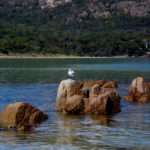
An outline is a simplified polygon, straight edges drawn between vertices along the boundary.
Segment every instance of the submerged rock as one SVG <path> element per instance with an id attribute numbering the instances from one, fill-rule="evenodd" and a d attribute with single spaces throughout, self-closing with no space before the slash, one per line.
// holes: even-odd
<path id="1" fill-rule="evenodd" d="M 38 124 L 39 124 L 49 118 L 48 117 L 48 116 L 38 109 L 27 103 L 19 102 L 11 104 L 10 104 L 7 106 L 5 108 L 0 114 L 0 125 L 5 128 L 12 128 L 16 130 L 30 130 L 30 129 Z"/>
<path id="2" fill-rule="evenodd" d="M 125 100 L 130 101 L 143 103 L 150 102 L 150 83 L 145 82 L 143 77 L 138 77 L 134 79 L 129 87 L 128 92 L 128 96 L 123 97 L 125 98 Z"/>
<path id="3" fill-rule="evenodd" d="M 56 107 L 57 111 L 63 112 L 69 114 L 79 114 L 83 113 L 88 114 L 86 113 L 97 114 L 108 114 L 115 113 L 120 111 L 120 97 L 117 92 L 117 82 L 113 81 L 100 80 L 94 81 L 77 81 L 69 79 L 61 81 L 61 82 L 58 88 L 56 104 Z"/>

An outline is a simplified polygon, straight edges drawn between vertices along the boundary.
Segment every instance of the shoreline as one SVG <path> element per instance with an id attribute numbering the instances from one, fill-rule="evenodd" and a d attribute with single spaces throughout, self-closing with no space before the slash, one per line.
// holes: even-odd
<path id="1" fill-rule="evenodd" d="M 6 55 L 0 54 L 0 59 L 76 59 L 81 58 L 86 59 L 91 58 L 89 59 L 96 58 L 130 58 L 126 55 L 120 56 L 109 56 L 111 57 L 105 56 L 101 57 L 97 56 L 99 57 L 91 56 L 84 56 L 68 55 L 58 55 L 60 54 L 56 55 L 49 55 L 51 54 L 47 55 L 43 55 L 39 54 L 40 55 L 36 54 L 25 54 L 21 55 L 23 54 L 18 54 Z"/>

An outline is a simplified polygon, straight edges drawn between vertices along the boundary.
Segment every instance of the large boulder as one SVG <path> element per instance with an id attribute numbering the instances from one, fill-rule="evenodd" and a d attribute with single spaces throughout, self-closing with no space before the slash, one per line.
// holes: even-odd
<path id="1" fill-rule="evenodd" d="M 123 97 L 128 101 L 139 102 L 141 103 L 150 102 L 150 83 L 145 82 L 143 77 L 138 77 L 134 79 L 129 87 L 128 92 L 128 96 Z"/>
<path id="2" fill-rule="evenodd" d="M 120 111 L 120 98 L 117 92 L 117 83 L 114 81 L 99 80 L 95 81 L 76 81 L 72 79 L 62 80 L 58 88 L 57 98 L 56 103 L 56 107 L 57 111 L 63 112 L 69 114 L 76 114 L 87 113 L 104 114 L 108 114 L 118 112 Z"/>
<path id="3" fill-rule="evenodd" d="M 67 113 L 77 113 L 78 111 L 78 114 L 81 107 L 82 109 L 83 102 L 82 93 L 81 91 L 82 83 L 71 79 L 69 79 L 61 81 L 60 85 L 59 85 L 57 94 L 56 103 L 56 107 L 57 111 L 61 111 Z"/>
<path id="4" fill-rule="evenodd" d="M 19 102 L 15 102 L 17 103 L 10 104 L 7 106 L 5 108 L 0 114 L 0 125 L 5 128 L 12 128 L 18 130 L 30 130 L 30 128 L 36 126 L 38 124 L 39 124 L 49 118 L 48 117 L 48 116 L 38 109 L 27 103 Z"/>

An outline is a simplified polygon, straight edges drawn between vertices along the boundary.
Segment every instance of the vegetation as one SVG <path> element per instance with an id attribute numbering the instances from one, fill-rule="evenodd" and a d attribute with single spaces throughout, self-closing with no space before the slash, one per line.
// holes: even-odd
<path id="1" fill-rule="evenodd" d="M 35 11 L 19 10 L 21 13 L 12 10 L 8 13 L 9 10 L 1 11 L 0 14 L 0 53 L 6 54 L 8 55 L 12 53 L 37 53 L 48 54 L 46 53 L 55 54 L 59 54 L 87 56 L 106 56 L 127 55 L 131 56 L 134 55 L 138 56 L 142 55 L 146 53 L 148 49 L 145 45 L 145 39 L 150 39 L 150 30 L 148 29 L 149 19 L 130 18 L 126 16 L 113 16 L 113 18 L 107 19 L 96 20 L 91 18 L 87 20 L 80 23 L 76 22 L 66 24 L 62 16 L 60 18 L 56 16 L 50 15 L 35 9 Z"/>

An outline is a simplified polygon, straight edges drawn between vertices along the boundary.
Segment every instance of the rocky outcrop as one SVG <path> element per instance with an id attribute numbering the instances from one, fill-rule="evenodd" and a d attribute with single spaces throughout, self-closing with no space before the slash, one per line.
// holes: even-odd
<path id="1" fill-rule="evenodd" d="M 67 3 L 71 4 L 70 7 L 72 15 L 76 17 L 79 20 L 85 19 L 89 17 L 100 18 L 109 18 L 114 14 L 122 14 L 134 17 L 142 17 L 149 16 L 150 14 L 149 9 L 150 11 L 150 0 L 136 1 L 138 0 L 120 0 L 115 2 L 110 1 L 104 2 L 97 0 L 87 0 L 82 2 L 78 2 L 74 0 L 39 0 L 47 4 L 44 6 L 51 8 L 55 8 L 59 6 L 65 6 L 69 4 Z M 42 7 L 43 7 L 43 5 L 39 5 Z"/>
<path id="2" fill-rule="evenodd" d="M 150 7 L 150 0 L 138 1 L 134 0 L 128 1 L 121 0 L 112 4 L 111 3 L 111 2 L 104 3 L 98 0 L 88 0 L 85 2 L 84 3 L 84 7 L 80 6 L 82 7 L 80 9 L 79 5 L 76 5 L 76 1 L 72 0 L 45 0 L 46 6 L 46 7 L 53 8 L 60 6 L 63 6 L 69 4 L 67 3 L 72 3 L 74 7 L 73 7 L 70 9 L 74 8 L 77 10 L 73 12 L 79 12 L 78 17 L 83 18 L 87 18 L 85 17 L 91 16 L 95 18 L 110 18 L 114 12 L 114 11 L 117 13 L 123 13 L 126 15 L 128 15 L 134 17 L 142 17 L 150 15 L 150 11 L 149 13 Z M 43 5 L 39 5 L 42 7 L 43 7 Z"/>
<path id="3" fill-rule="evenodd" d="M 30 129 L 38 124 L 39 124 L 44 121 L 48 118 L 48 116 L 38 109 L 27 103 L 17 102 L 18 103 L 9 104 L 0 114 L 0 126 L 1 126 L 5 128 L 9 128 L 8 129 L 12 128 L 16 130 L 30 130 Z"/>
<path id="4" fill-rule="evenodd" d="M 149 13 L 150 7 L 150 0 L 137 1 L 133 0 L 128 0 L 130 1 L 121 1 L 112 5 L 111 7 L 113 11 L 118 12 L 120 12 L 133 17 L 144 17 L 150 15 L 150 11 Z"/>
<path id="5" fill-rule="evenodd" d="M 69 114 L 110 114 L 115 113 L 120 111 L 120 98 L 117 92 L 117 83 L 114 81 L 107 81 L 103 80 L 93 81 L 77 81 L 69 79 L 67 80 L 62 80 L 58 88 L 56 104 L 57 111 L 58 111 Z"/>
<path id="6" fill-rule="evenodd" d="M 37 8 L 49 10 L 61 9 L 64 7 L 64 11 L 66 11 L 66 15 L 68 12 L 67 20 L 75 19 L 79 21 L 81 21 L 85 19 L 88 19 L 92 17 L 97 19 L 100 18 L 109 18 L 115 14 L 123 14 L 128 15 L 134 17 L 142 17 L 149 16 L 150 14 L 149 9 L 150 11 L 150 0 L 145 0 L 141 1 L 133 0 L 127 1 L 129 0 L 110 1 L 104 2 L 106 1 L 92 0 L 81 1 L 69 0 L 1 0 L 0 3 L 0 8 L 17 8 L 15 9 L 22 8 L 29 8 L 33 9 Z"/>
<path id="7" fill-rule="evenodd" d="M 4 6 L 13 7 L 15 7 L 13 8 L 18 7 L 16 8 L 21 7 L 33 8 L 38 7 L 43 9 L 46 8 L 53 8 L 58 7 L 58 6 L 67 4 L 72 2 L 72 0 L 1 0 L 0 2 L 0 6 L 2 7 Z"/>
<path id="8" fill-rule="evenodd" d="M 128 96 L 123 97 L 128 101 L 139 102 L 141 103 L 150 102 L 150 83 L 145 82 L 143 77 L 138 77 L 134 79 L 129 87 L 128 94 Z"/>
<path id="9" fill-rule="evenodd" d="M 72 2 L 72 0 L 39 0 L 40 7 L 43 9 L 46 8 L 53 8 L 63 5 L 67 4 Z"/>

